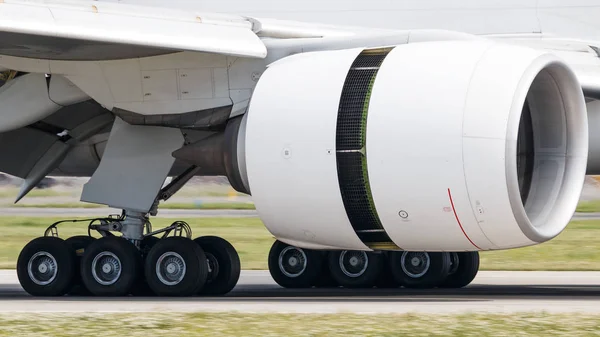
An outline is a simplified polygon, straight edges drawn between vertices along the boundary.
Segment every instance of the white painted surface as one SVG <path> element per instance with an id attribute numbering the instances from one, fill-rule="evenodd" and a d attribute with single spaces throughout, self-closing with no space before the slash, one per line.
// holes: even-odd
<path id="1" fill-rule="evenodd" d="M 27 74 L 11 80 L 0 88 L 0 132 L 10 131 L 22 127 L 40 120 L 49 116 L 60 109 L 62 104 L 66 106 L 73 104 L 90 98 L 70 82 L 63 77 L 58 75 L 51 80 L 50 92 L 44 74 Z"/>
<path id="2" fill-rule="evenodd" d="M 72 2 L 4 0 L 0 7 L 0 30 L 10 32 L 78 39 L 85 40 L 146 46 L 185 51 L 211 52 L 230 55 L 261 58 L 266 56 L 266 48 L 253 31 L 253 24 L 241 16 L 226 16 L 177 10 L 167 10 L 133 5 L 113 4 L 95 1 L 80 1 Z"/>
<path id="3" fill-rule="evenodd" d="M 367 249 L 356 235 L 347 217 L 341 196 L 337 174 L 336 147 L 336 127 L 339 98 L 349 68 L 361 49 L 303 54 L 284 59 L 272 65 L 262 76 L 257 86 L 249 108 L 246 130 L 246 160 L 248 180 L 255 205 L 265 225 L 274 236 L 288 243 L 308 247 L 335 247 L 351 249 Z"/>
<path id="4" fill-rule="evenodd" d="M 462 144 L 462 129 L 465 98 L 468 94 L 470 80 L 479 60 L 490 47 L 490 43 L 441 42 L 412 44 L 395 48 L 385 59 L 375 80 L 370 101 L 367 125 L 366 157 L 373 200 L 383 225 L 393 241 L 404 250 L 433 250 L 452 251 L 474 249 L 457 223 L 448 194 L 450 188 L 454 201 L 454 205 L 465 230 L 482 249 L 492 248 L 473 216 L 464 179 Z M 404 219 L 399 216 L 400 211 L 408 212 L 408 217 Z M 445 62 L 438 62 L 441 54 Z"/>
<path id="5" fill-rule="evenodd" d="M 600 130 L 600 101 L 594 101 L 587 104 L 588 117 L 589 125 L 589 135 L 590 139 L 589 144 L 589 156 L 587 170 L 588 174 L 600 174 L 600 132 L 597 131 Z"/>
<path id="6" fill-rule="evenodd" d="M 548 240 L 559 234 L 568 223 L 575 209 L 583 183 L 587 153 L 587 123 L 582 95 L 575 77 L 558 58 L 532 49 L 485 42 L 463 42 L 455 41 L 412 44 L 395 48 L 384 61 L 373 87 L 367 125 L 367 158 L 373 198 L 383 225 L 396 244 L 406 250 L 450 251 L 518 247 Z M 541 105 L 539 110 L 532 111 L 536 149 L 532 191 L 524 208 L 521 201 L 516 172 L 516 140 L 523 104 L 534 79 L 542 69 L 557 68 L 553 75 L 559 89 L 555 92 L 532 92 L 530 98 Z M 556 138 L 555 129 L 565 137 L 556 140 L 561 146 L 549 149 L 547 140 Z M 550 160 L 563 170 L 554 173 L 544 169 Z M 540 121 L 551 118 L 557 123 L 549 125 Z M 403 210 L 409 215 L 405 220 L 398 215 Z M 443 55 L 445 62 L 438 62 L 439 55 Z M 569 122 L 559 121 L 569 115 Z M 545 83 L 546 78 L 539 78 L 540 83 Z M 453 206 L 448 191 L 452 194 Z"/>

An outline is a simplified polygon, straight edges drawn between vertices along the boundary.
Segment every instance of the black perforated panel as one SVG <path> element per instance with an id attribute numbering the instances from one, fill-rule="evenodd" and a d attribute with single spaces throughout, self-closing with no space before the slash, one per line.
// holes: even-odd
<path id="1" fill-rule="evenodd" d="M 373 202 L 369 185 L 365 150 L 366 140 L 366 126 L 369 100 L 373 83 L 380 66 L 387 54 L 386 50 L 379 53 L 368 52 L 360 54 L 353 63 L 349 71 L 343 87 L 338 113 L 336 140 L 338 178 L 343 201 L 348 217 L 359 238 L 369 247 L 395 246 L 383 228 Z"/>
<path id="2" fill-rule="evenodd" d="M 338 150 L 350 150 L 361 149 L 364 145 L 364 127 L 366 126 L 367 102 L 368 104 L 367 95 L 370 95 L 371 84 L 385 56 L 384 54 L 372 55 L 365 55 L 361 54 L 354 62 L 347 76 L 343 89 L 338 112 L 336 145 Z"/>

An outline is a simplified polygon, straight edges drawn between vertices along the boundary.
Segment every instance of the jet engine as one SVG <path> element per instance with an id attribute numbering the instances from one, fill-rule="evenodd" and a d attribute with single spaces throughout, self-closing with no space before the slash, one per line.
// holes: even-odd
<path id="1" fill-rule="evenodd" d="M 275 62 L 263 73 L 254 92 L 244 126 L 247 179 L 257 210 L 269 231 L 281 241 L 301 247 L 319 249 L 438 251 L 468 251 L 503 249 L 532 245 L 549 240 L 560 234 L 572 217 L 583 186 L 588 152 L 588 125 L 584 98 L 578 80 L 568 66 L 555 56 L 538 50 L 486 41 L 446 41 L 417 43 L 378 49 L 356 49 L 298 54 Z"/>

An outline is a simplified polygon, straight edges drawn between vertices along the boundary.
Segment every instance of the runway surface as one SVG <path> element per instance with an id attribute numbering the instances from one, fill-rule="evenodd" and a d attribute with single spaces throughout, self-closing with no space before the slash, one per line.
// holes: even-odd
<path id="1" fill-rule="evenodd" d="M 110 208 L 36 208 L 14 207 L 12 208 L 0 208 L 0 215 L 5 216 L 20 216 L 43 217 L 60 217 L 64 216 L 79 217 L 103 217 L 109 214 L 120 214 L 122 210 Z M 174 218 L 220 217 L 257 217 L 258 213 L 254 210 L 214 210 L 192 209 L 159 209 L 157 217 Z M 572 219 L 575 220 L 596 220 L 600 219 L 600 213 L 576 213 Z"/>
<path id="2" fill-rule="evenodd" d="M 34 298 L 26 294 L 18 284 L 15 271 L 2 270 L 0 274 L 0 312 L 219 312 L 232 311 L 252 313 L 342 313 L 346 312 L 370 314 L 379 313 L 446 313 L 488 312 L 493 313 L 538 312 L 564 313 L 575 312 L 600 314 L 600 272 L 481 272 L 472 285 L 464 289 L 455 290 L 441 289 L 428 290 L 386 289 L 314 289 L 296 290 L 282 289 L 274 283 L 267 271 L 244 271 L 236 289 L 226 297 L 194 298 L 104 298 L 88 297 Z"/>

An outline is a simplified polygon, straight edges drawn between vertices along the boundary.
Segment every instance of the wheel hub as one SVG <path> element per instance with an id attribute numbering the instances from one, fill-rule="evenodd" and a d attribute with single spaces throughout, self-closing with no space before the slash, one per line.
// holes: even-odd
<path id="1" fill-rule="evenodd" d="M 428 272 L 430 265 L 430 258 L 428 253 L 424 252 L 403 252 L 401 259 L 401 265 L 403 272 L 407 275 L 412 278 L 419 278 L 423 276 Z"/>
<path id="2" fill-rule="evenodd" d="M 339 261 L 339 265 L 341 270 L 346 276 L 354 278 L 358 277 L 364 274 L 367 269 L 368 265 L 368 257 L 366 252 L 362 251 L 343 251 L 340 256 Z"/>
<path id="3" fill-rule="evenodd" d="M 207 280 L 207 284 L 213 282 L 217 277 L 219 273 L 220 268 L 219 267 L 219 263 L 217 259 L 213 254 L 205 252 L 206 258 L 207 258 L 208 270 L 209 271 Z"/>
<path id="4" fill-rule="evenodd" d="M 284 275 L 288 277 L 293 278 L 297 277 L 303 274 L 306 268 L 307 264 L 307 258 L 305 253 L 302 249 L 295 247 L 289 246 L 282 250 L 279 256 L 278 264 L 281 271 Z"/>
<path id="5" fill-rule="evenodd" d="M 58 265 L 55 258 L 49 253 L 42 251 L 44 252 L 39 252 L 33 255 L 29 260 L 27 269 L 29 277 L 35 284 L 43 286 L 49 284 L 55 280 L 58 270 Z"/>
<path id="6" fill-rule="evenodd" d="M 182 256 L 175 252 L 166 252 L 160 256 L 156 264 L 156 274 L 158 278 L 163 284 L 171 286 L 179 284 L 184 278 L 186 274 L 186 264 Z"/>
<path id="7" fill-rule="evenodd" d="M 120 259 L 112 252 L 105 251 L 100 253 L 93 259 L 92 264 L 92 275 L 96 282 L 102 285 L 107 286 L 111 285 L 117 282 L 121 275 L 122 268 Z"/>
<path id="8" fill-rule="evenodd" d="M 450 252 L 451 265 L 449 273 L 449 275 L 455 274 L 458 269 L 460 261 L 459 260 L 458 255 L 456 252 L 452 252 L 451 254 Z"/>

